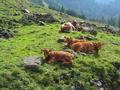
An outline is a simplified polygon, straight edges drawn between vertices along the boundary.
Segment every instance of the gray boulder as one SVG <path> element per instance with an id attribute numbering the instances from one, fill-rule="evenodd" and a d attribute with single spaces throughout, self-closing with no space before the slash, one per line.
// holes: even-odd
<path id="1" fill-rule="evenodd" d="M 66 41 L 65 40 L 65 36 L 60 36 L 58 40 L 59 43 L 62 42 Z"/>
<path id="2" fill-rule="evenodd" d="M 14 34 L 11 30 L 5 29 L 0 27 L 0 38 L 5 38 L 6 39 L 10 38 L 14 36 Z"/>
<path id="3" fill-rule="evenodd" d="M 32 14 L 24 14 L 23 19 L 22 19 L 24 24 L 29 24 L 30 23 L 31 25 L 31 22 L 34 22 L 39 25 L 45 25 L 45 23 L 50 23 L 58 21 L 52 14 L 47 14 L 49 13 L 42 14 L 34 13 Z"/>
<path id="4" fill-rule="evenodd" d="M 29 57 L 25 57 L 23 61 L 24 62 L 24 66 L 27 68 L 34 69 L 38 69 L 41 64 L 41 58 L 37 56 L 31 56 Z"/>

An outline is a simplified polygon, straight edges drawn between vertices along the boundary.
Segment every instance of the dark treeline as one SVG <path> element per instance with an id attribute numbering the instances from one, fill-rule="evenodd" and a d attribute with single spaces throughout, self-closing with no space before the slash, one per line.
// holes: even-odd
<path id="1" fill-rule="evenodd" d="M 106 19 L 105 17 L 97 18 L 98 19 L 89 18 L 86 16 L 84 15 L 86 14 L 80 14 L 75 11 L 71 9 L 65 9 L 64 6 L 62 6 L 60 7 L 59 5 L 59 8 L 52 5 L 49 5 L 49 8 L 52 9 L 53 9 L 60 12 L 65 13 L 72 16 L 78 17 L 85 20 L 96 21 L 102 23 L 108 24 L 112 26 L 119 27 L 120 29 L 120 16 L 113 17 L 109 18 Z"/>
<path id="2" fill-rule="evenodd" d="M 80 14 L 75 11 L 71 9 L 65 9 L 64 6 L 54 7 L 56 6 L 50 5 L 49 4 L 49 8 L 60 12 L 65 13 L 72 16 L 81 18 L 82 19 L 86 20 L 87 19 L 85 15 L 84 14 Z"/>
<path id="3" fill-rule="evenodd" d="M 94 19 L 92 18 L 91 20 L 91 18 L 88 20 L 92 21 L 96 21 L 102 23 L 108 24 L 112 26 L 119 27 L 120 29 L 120 16 L 116 16 L 116 17 L 107 18 L 107 19 L 103 17 L 98 19 Z"/>

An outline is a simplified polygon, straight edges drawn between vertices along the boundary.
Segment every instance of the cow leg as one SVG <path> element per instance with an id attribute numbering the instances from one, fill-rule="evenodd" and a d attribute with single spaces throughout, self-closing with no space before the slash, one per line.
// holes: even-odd
<path id="1" fill-rule="evenodd" d="M 50 63 L 54 62 L 54 58 L 50 58 L 48 61 L 48 63 Z"/>
<path id="2" fill-rule="evenodd" d="M 68 64 L 72 64 L 74 62 L 70 59 L 68 60 L 66 60 L 65 63 Z"/>

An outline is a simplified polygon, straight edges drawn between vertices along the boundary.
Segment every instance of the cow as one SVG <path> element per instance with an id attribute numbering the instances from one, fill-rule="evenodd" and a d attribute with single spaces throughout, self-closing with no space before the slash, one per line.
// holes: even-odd
<path id="1" fill-rule="evenodd" d="M 67 46 L 69 47 L 74 43 L 81 42 L 85 42 L 86 40 L 74 39 L 70 37 L 65 37 L 65 41 L 67 42 Z"/>
<path id="2" fill-rule="evenodd" d="M 87 42 L 80 42 L 74 43 L 70 46 L 71 48 L 72 49 L 76 52 L 81 52 L 89 54 L 98 54 L 99 50 L 101 49 L 102 45 L 105 45 L 103 43 L 99 42 L 89 42 L 85 41 Z"/>
<path id="3" fill-rule="evenodd" d="M 46 59 L 48 62 L 48 63 L 57 62 L 63 62 L 67 64 L 72 64 L 73 62 L 74 55 L 68 52 L 60 51 L 53 51 L 46 48 L 47 49 L 42 50 L 44 51 L 44 55 Z"/>
<path id="4" fill-rule="evenodd" d="M 68 23 L 64 23 L 61 27 L 60 33 L 61 32 L 72 32 L 70 31 L 75 30 L 75 28 L 72 24 L 71 22 L 66 22 Z"/>

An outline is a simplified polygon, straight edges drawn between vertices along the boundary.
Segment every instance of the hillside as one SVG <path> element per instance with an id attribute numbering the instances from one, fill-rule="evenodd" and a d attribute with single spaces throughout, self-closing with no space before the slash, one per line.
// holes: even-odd
<path id="1" fill-rule="evenodd" d="M 3 26 L 7 26 L 8 21 L 11 21 L 9 20 L 19 22 L 21 23 L 21 19 L 24 15 L 24 12 L 22 10 L 26 9 L 30 11 L 31 14 L 36 13 L 49 13 L 53 15 L 54 15 L 54 17 L 60 21 L 65 21 L 63 20 L 69 21 L 67 20 L 72 20 L 75 18 L 65 14 L 61 16 L 60 13 L 57 12 L 47 8 L 48 7 L 45 7 L 33 4 L 32 2 L 29 2 L 29 0 L 22 0 L 18 1 L 20 0 L 16 0 L 10 1 L 12 0 L 8 1 L 3 1 L 2 3 L 2 0 L 0 2 L 1 7 L 0 5 L 0 13 L 1 11 L 0 16 L 0 22 L 3 22 L 1 23 L 0 24 L 1 27 L 4 23 L 5 25 Z M 7 20 L 7 24 L 6 22 Z M 65 19 L 62 19 L 63 18 Z"/>
<path id="2" fill-rule="evenodd" d="M 112 17 L 117 18 L 120 16 L 120 12 L 119 14 L 120 10 L 119 8 L 120 4 L 120 1 L 118 0 L 106 0 L 108 1 L 102 0 L 90 0 L 92 1 L 88 0 L 71 0 L 69 3 L 69 0 L 31 0 L 34 2 L 38 4 L 45 2 L 46 3 L 49 5 L 55 6 L 56 8 L 62 6 L 62 5 L 67 9 L 71 9 L 77 11 L 75 12 L 79 12 L 79 14 L 84 14 L 89 18 L 91 18 L 96 19 L 94 18 L 102 19 L 100 18 L 105 17 L 107 19 L 108 17 L 108 19 Z"/>
<path id="3" fill-rule="evenodd" d="M 93 55 L 89 54 L 77 54 L 72 65 L 67 65 L 60 63 L 53 63 L 49 64 L 44 61 L 46 61 L 43 53 L 43 49 L 45 48 L 49 48 L 55 50 L 64 50 L 65 48 L 64 43 L 57 43 L 58 39 L 62 36 L 66 36 L 75 38 L 84 35 L 90 35 L 89 31 L 84 33 L 83 32 L 61 33 L 59 33 L 59 32 L 61 25 L 60 21 L 61 22 L 65 20 L 66 21 L 70 21 L 76 19 L 80 22 L 80 21 L 84 21 L 83 20 L 67 15 L 66 14 L 62 16 L 59 12 L 55 11 L 52 10 L 42 6 L 37 6 L 31 3 L 27 0 L 21 0 L 23 1 L 19 2 L 16 0 L 8 0 L 4 1 L 1 0 L 0 5 L 0 18 L 4 23 L 0 23 L 1 27 L 7 28 L 7 23 L 6 18 L 4 21 L 2 17 L 8 18 L 7 20 L 12 20 L 16 19 L 18 24 L 18 26 L 13 28 L 9 27 L 10 31 L 17 31 L 14 36 L 15 37 L 7 39 L 3 38 L 0 38 L 0 82 L 0 90 L 98 90 L 102 89 L 109 90 L 119 90 L 120 88 L 120 53 L 120 37 L 118 36 L 113 35 L 110 33 L 106 33 L 101 30 L 97 30 L 98 32 L 97 36 L 96 37 L 98 42 L 99 41 L 104 42 L 105 44 L 100 51 L 98 56 Z M 59 22 L 47 23 L 43 26 L 41 26 L 35 23 L 33 23 L 29 25 L 24 25 L 22 21 L 21 20 L 24 15 L 25 14 L 21 11 L 21 7 L 25 9 L 26 8 L 32 13 L 51 13 Z M 38 67 L 40 68 L 36 70 L 34 70 L 28 69 L 24 67 L 23 62 L 23 58 L 28 57 L 30 56 L 37 56 L 42 57 L 44 63 Z M 94 23 L 98 25 L 96 26 L 104 26 L 104 24 L 100 24 L 95 22 L 87 22 L 90 23 Z M 14 16 L 15 13 L 20 13 L 18 14 Z"/>

